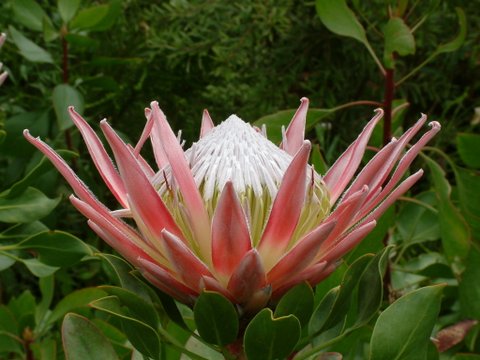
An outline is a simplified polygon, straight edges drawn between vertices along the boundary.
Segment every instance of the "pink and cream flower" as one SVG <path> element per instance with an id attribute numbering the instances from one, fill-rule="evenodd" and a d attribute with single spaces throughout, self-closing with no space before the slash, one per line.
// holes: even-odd
<path id="1" fill-rule="evenodd" d="M 422 176 L 422 169 L 404 179 L 405 173 L 421 149 L 440 129 L 439 123 L 431 121 L 429 130 L 405 153 L 407 145 L 427 121 L 425 115 L 398 139 L 394 139 L 376 154 L 360 172 L 356 175 L 370 136 L 383 114 L 381 109 L 323 177 L 308 164 L 311 145 L 304 137 L 308 100 L 304 97 L 284 135 L 279 147 L 267 139 L 266 134 L 233 115 L 219 125 L 214 125 L 207 111 L 203 115 L 200 139 L 185 152 L 156 102 L 146 111 L 147 123 L 139 142 L 134 146 L 124 142 L 104 119 L 100 126 L 114 154 L 116 168 L 95 132 L 73 108 L 69 109 L 72 119 L 83 137 L 94 163 L 106 184 L 119 203 L 120 209 L 111 210 L 99 201 L 59 155 L 46 144 L 25 130 L 25 137 L 49 158 L 73 188 L 72 203 L 88 220 L 90 227 L 103 239 L 142 272 L 143 276 L 154 285 L 182 302 L 191 303 L 205 289 L 219 292 L 247 311 L 260 308 L 300 282 L 307 281 L 313 286 L 329 275 L 338 265 L 338 260 L 356 245 L 375 227 L 376 221 L 389 206 Z M 156 163 L 154 170 L 139 153 L 148 137 L 151 142 Z M 123 221 L 127 217 L 132 218 L 136 226 Z"/>

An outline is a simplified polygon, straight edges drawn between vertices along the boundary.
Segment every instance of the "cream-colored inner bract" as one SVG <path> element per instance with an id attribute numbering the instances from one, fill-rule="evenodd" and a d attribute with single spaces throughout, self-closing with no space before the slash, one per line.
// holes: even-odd
<path id="1" fill-rule="evenodd" d="M 212 219 L 220 195 L 227 181 L 232 181 L 236 193 L 242 205 L 248 223 L 253 245 L 258 244 L 268 219 L 274 199 L 282 182 L 284 175 L 293 157 L 271 142 L 249 124 L 243 121 L 235 115 L 231 115 L 228 119 L 214 128 L 184 153 L 197 185 L 204 200 L 208 213 Z M 305 194 L 297 194 L 305 197 L 305 204 L 290 245 L 291 246 L 304 234 L 320 223 L 330 211 L 330 207 L 328 191 L 320 176 L 310 166 L 307 170 L 307 190 Z M 164 201 L 187 238 L 194 245 L 187 215 L 182 202 L 182 198 L 168 165 L 162 172 L 161 176 L 157 176 L 158 181 L 156 185 Z"/>

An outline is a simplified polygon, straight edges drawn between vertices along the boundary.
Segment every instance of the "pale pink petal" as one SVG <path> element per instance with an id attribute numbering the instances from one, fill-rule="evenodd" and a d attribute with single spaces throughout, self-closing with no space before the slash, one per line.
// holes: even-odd
<path id="1" fill-rule="evenodd" d="M 220 274 L 229 277 L 247 252 L 251 249 L 251 243 L 247 221 L 241 205 L 235 192 L 232 182 L 228 181 L 225 186 L 216 207 L 212 222 L 212 255 L 214 268 Z"/>
<path id="2" fill-rule="evenodd" d="M 374 219 L 378 219 L 393 203 L 396 200 L 406 192 L 421 178 L 423 174 L 423 170 L 421 169 L 406 179 L 379 204 L 374 210 L 367 214 L 362 213 L 359 218 L 366 215 L 366 218 L 361 220 L 364 222 L 367 222 Z"/>
<path id="3" fill-rule="evenodd" d="M 441 127 L 438 122 L 433 122 L 429 124 L 432 128 L 420 138 L 418 142 L 410 148 L 404 156 L 400 161 L 391 178 L 382 191 L 376 196 L 366 200 L 370 202 L 368 205 L 362 212 L 362 216 L 369 212 L 390 193 L 393 189 L 398 183 L 411 164 L 423 147 L 440 131 Z"/>
<path id="4" fill-rule="evenodd" d="M 159 132 L 161 143 L 169 161 L 173 173 L 182 195 L 194 236 L 199 245 L 202 256 L 209 265 L 211 262 L 211 237 L 210 220 L 199 191 L 187 162 L 182 148 L 179 143 L 177 138 L 170 127 L 163 113 L 158 106 L 158 102 L 152 102 L 152 115 Z"/>
<path id="5" fill-rule="evenodd" d="M 268 283 L 271 283 L 274 288 L 277 283 L 284 282 L 286 278 L 292 277 L 309 266 L 315 257 L 321 245 L 335 227 L 336 223 L 337 222 L 331 221 L 322 224 L 316 229 L 298 241 L 294 248 L 289 251 L 286 255 L 282 257 L 276 265 L 267 274 Z"/>
<path id="6" fill-rule="evenodd" d="M 309 141 L 305 141 L 303 145 L 293 159 L 286 171 L 272 207 L 267 224 L 259 244 L 258 248 L 263 260 L 267 270 L 273 266 L 273 262 L 281 256 L 289 242 L 298 222 L 305 199 L 306 185 L 306 174 L 308 157 L 311 149 L 311 145 Z"/>
<path id="7" fill-rule="evenodd" d="M 47 157 L 67 181 L 77 196 L 98 211 L 108 212 L 109 210 L 101 203 L 97 199 L 84 183 L 74 172 L 68 165 L 63 158 L 62 158 L 49 146 L 38 138 L 35 138 L 31 136 L 28 130 L 23 130 L 24 137 Z"/>
<path id="8" fill-rule="evenodd" d="M 128 203 L 127 203 L 125 187 L 122 181 L 102 143 L 95 132 L 83 118 L 75 111 L 73 105 L 68 108 L 70 117 L 80 132 L 84 140 L 95 166 L 100 174 L 105 183 L 115 197 L 124 208 L 128 208 Z"/>
<path id="9" fill-rule="evenodd" d="M 364 185 L 368 185 L 371 190 L 374 191 L 381 186 L 388 176 L 395 165 L 401 153 L 405 147 L 412 138 L 420 129 L 426 121 L 426 117 L 424 114 L 417 122 L 415 125 L 408 130 L 397 140 L 393 140 L 373 157 L 358 175 L 346 193 L 347 195 L 352 192 L 356 191 Z"/>
<path id="10" fill-rule="evenodd" d="M 214 128 L 215 125 L 214 124 L 207 109 L 204 109 L 202 119 L 200 134 L 200 138 L 203 138 L 210 130 Z"/>
<path id="11" fill-rule="evenodd" d="M 377 108 L 376 114 L 365 127 L 359 136 L 336 161 L 333 166 L 329 169 L 324 178 L 325 183 L 330 191 L 330 201 L 332 205 L 336 202 L 347 186 L 350 182 L 358 167 L 363 157 L 369 139 L 375 126 L 383 116 L 383 110 Z"/>
<path id="12" fill-rule="evenodd" d="M 131 151 L 109 125 L 106 121 L 102 121 L 101 124 L 102 129 L 113 151 L 119 170 L 128 193 L 128 197 L 134 218 L 139 222 L 145 224 L 152 236 L 160 240 L 163 229 L 167 229 L 178 236 L 182 236 L 180 231 L 169 211 L 163 202 L 160 196 L 147 177 Z"/>
<path id="13" fill-rule="evenodd" d="M 213 277 L 208 268 L 184 243 L 181 239 L 166 230 L 162 231 L 163 238 L 163 242 L 166 254 L 169 260 L 171 265 L 182 279 L 190 288 L 195 289 L 202 290 L 201 285 L 202 276 L 208 276 Z"/>
<path id="14" fill-rule="evenodd" d="M 290 289 L 296 285 L 305 281 L 309 282 L 311 286 L 315 286 L 322 280 L 328 276 L 334 270 L 336 266 L 332 264 L 328 265 L 328 262 L 323 261 L 312 265 L 298 274 L 294 275 L 295 276 L 285 278 L 284 282 L 279 282 L 276 287 L 273 287 L 272 299 L 277 300 L 283 295 Z"/>
<path id="15" fill-rule="evenodd" d="M 208 276 L 202 276 L 202 278 L 200 288 L 203 290 L 213 291 L 217 292 L 221 294 L 231 301 L 235 303 L 235 300 L 229 291 L 224 287 L 215 278 Z"/>
<path id="16" fill-rule="evenodd" d="M 133 153 L 140 166 L 144 172 L 148 179 L 152 179 L 155 175 L 155 173 L 148 163 L 140 154 L 136 154 L 134 148 L 129 144 L 127 144 L 128 149 Z"/>
<path id="17" fill-rule="evenodd" d="M 281 148 L 291 155 L 294 156 L 297 152 L 302 146 L 304 141 L 306 120 L 309 104 L 309 100 L 304 96 L 301 100 L 301 104 L 294 115 L 287 129 L 285 134 L 286 142 L 281 144 L 280 147 Z"/>
<path id="18" fill-rule="evenodd" d="M 191 289 L 176 279 L 169 271 L 146 259 L 140 258 L 138 260 L 140 266 L 140 270 L 143 276 L 150 282 L 164 292 L 185 303 L 193 303 L 194 299 L 198 296 L 198 292 Z"/>
<path id="19" fill-rule="evenodd" d="M 264 269 L 259 255 L 256 249 L 251 249 L 244 257 L 233 273 L 228 283 L 227 289 L 228 289 L 237 302 L 241 303 L 247 301 L 253 294 L 266 285 L 266 278 Z"/>
<path id="20" fill-rule="evenodd" d="M 329 249 L 325 251 L 318 257 L 319 261 L 325 261 L 329 263 L 333 262 L 340 258 L 352 249 L 366 236 L 373 230 L 376 225 L 376 220 L 371 221 L 363 224 L 353 230 L 342 238 L 334 245 Z"/>

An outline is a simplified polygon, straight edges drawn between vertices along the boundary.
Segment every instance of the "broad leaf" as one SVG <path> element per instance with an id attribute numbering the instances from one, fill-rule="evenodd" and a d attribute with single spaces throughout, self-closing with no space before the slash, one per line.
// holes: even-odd
<path id="1" fill-rule="evenodd" d="M 44 63 L 54 63 L 52 56 L 47 51 L 30 40 L 12 26 L 9 27 L 9 32 L 14 42 L 20 50 L 20 54 L 28 60 L 33 62 Z"/>
<path id="2" fill-rule="evenodd" d="M 218 345 L 223 346 L 233 342 L 237 337 L 239 326 L 238 315 L 232 303 L 222 295 L 214 292 L 204 291 L 198 298 L 194 307 L 194 317 L 197 328 L 200 335 L 207 342 Z"/>
<path id="3" fill-rule="evenodd" d="M 251 320 L 246 329 L 244 339 L 244 347 L 248 360 L 265 360 L 284 359 L 293 351 L 300 337 L 301 328 L 298 320 L 295 316 L 291 315 L 284 317 L 274 318 L 272 311 L 267 308 L 261 311 Z"/>
<path id="4" fill-rule="evenodd" d="M 480 169 L 480 157 L 477 155 L 480 154 L 480 135 L 472 133 L 459 133 L 456 137 L 456 141 L 459 154 L 463 162 L 468 166 L 473 168 Z"/>
<path id="5" fill-rule="evenodd" d="M 436 285 L 419 289 L 405 295 L 396 301 L 380 314 L 373 331 L 371 342 L 370 360 L 410 360 L 425 359 L 430 341 L 430 337 L 440 309 L 441 297 L 444 285 Z"/>
<path id="6" fill-rule="evenodd" d="M 73 87 L 67 84 L 59 84 L 54 88 L 52 96 L 53 104 L 57 119 L 57 123 L 60 130 L 65 130 L 73 126 L 73 122 L 70 118 L 68 111 L 68 106 L 74 106 L 76 111 L 79 113 L 83 113 L 84 107 L 84 99 L 82 94 L 77 90 Z"/>
<path id="7" fill-rule="evenodd" d="M 384 28 L 384 61 L 387 68 L 394 68 L 394 61 L 393 54 L 396 53 L 403 56 L 415 53 L 415 40 L 409 27 L 407 26 L 402 18 L 391 17 Z"/>
<path id="8" fill-rule="evenodd" d="M 117 360 L 119 359 L 113 348 L 112 344 L 107 339 L 95 325 L 91 321 L 84 317 L 74 314 L 68 314 L 65 318 L 62 325 L 62 338 L 66 357 L 70 360 L 101 359 L 104 360 Z"/>
<path id="9" fill-rule="evenodd" d="M 77 11 L 80 4 L 80 0 L 58 0 L 57 3 L 58 10 L 62 19 L 64 23 L 68 23 L 75 15 Z"/>
<path id="10" fill-rule="evenodd" d="M 305 326 L 308 322 L 313 312 L 314 298 L 313 292 L 311 286 L 307 283 L 301 283 L 288 291 L 280 300 L 275 309 L 274 317 L 287 316 L 292 314 L 296 316 L 302 326 Z"/>
<path id="11" fill-rule="evenodd" d="M 47 17 L 47 15 L 40 5 L 36 1 L 32 0 L 11 0 L 14 17 L 14 19 L 29 29 L 40 32 L 43 28 L 43 19 Z"/>

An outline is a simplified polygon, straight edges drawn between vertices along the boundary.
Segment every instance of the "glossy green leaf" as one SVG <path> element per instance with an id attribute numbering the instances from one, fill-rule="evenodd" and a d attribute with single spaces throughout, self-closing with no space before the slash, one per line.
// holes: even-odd
<path id="1" fill-rule="evenodd" d="M 48 215 L 56 207 L 60 200 L 59 198 L 55 199 L 51 199 L 35 188 L 29 187 L 19 196 L 15 198 L 0 198 L 0 222 L 13 223 L 28 223 L 42 218 Z"/>
<path id="2" fill-rule="evenodd" d="M 80 0 L 58 0 L 57 3 L 57 7 L 61 17 L 64 23 L 68 23 L 75 15 L 77 11 L 80 4 Z"/>
<path id="3" fill-rule="evenodd" d="M 40 277 L 39 284 L 41 295 L 42 295 L 40 301 L 35 310 L 35 314 L 36 324 L 40 324 L 42 320 L 48 311 L 50 306 L 53 299 L 54 291 L 54 276 L 49 276 L 41 278 Z"/>
<path id="4" fill-rule="evenodd" d="M 0 252 L 0 271 L 6 270 L 14 264 L 15 264 L 16 260 L 11 257 L 7 255 L 3 255 L 1 251 Z"/>
<path id="5" fill-rule="evenodd" d="M 43 37 L 46 42 L 50 42 L 58 38 L 60 35 L 59 31 L 54 27 L 49 18 L 44 18 L 42 23 L 43 29 Z"/>
<path id="6" fill-rule="evenodd" d="M 52 56 L 47 51 L 30 40 L 17 30 L 11 26 L 9 28 L 9 32 L 14 42 L 20 50 L 20 54 L 28 60 L 33 62 L 44 63 L 54 63 Z"/>
<path id="7" fill-rule="evenodd" d="M 393 54 L 396 53 L 403 56 L 415 53 L 415 40 L 411 31 L 402 18 L 396 17 L 391 17 L 384 28 L 384 61 L 387 68 L 394 68 L 394 63 Z"/>
<path id="8" fill-rule="evenodd" d="M 39 221 L 35 221 L 35 222 L 23 224 L 16 224 L 12 226 L 0 233 L 0 239 L 16 239 L 23 238 L 43 232 L 49 230 L 44 224 Z"/>
<path id="9" fill-rule="evenodd" d="M 458 152 L 462 160 L 467 166 L 478 169 L 480 168 L 480 157 L 477 155 L 480 154 L 480 135 L 472 133 L 460 133 L 456 135 L 456 140 Z"/>
<path id="10" fill-rule="evenodd" d="M 33 258 L 29 259 L 19 259 L 19 261 L 23 263 L 29 270 L 32 274 L 40 278 L 49 276 L 59 269 L 58 267 L 48 265 L 43 263 L 37 259 L 36 258 Z"/>
<path id="11" fill-rule="evenodd" d="M 157 332 L 152 327 L 145 323 L 130 316 L 130 313 L 125 308 L 121 306 L 121 303 L 116 296 L 108 296 L 94 301 L 90 303 L 90 306 L 98 310 L 103 311 L 118 318 L 122 325 L 124 331 L 132 345 L 143 354 L 157 360 L 161 344 Z"/>
<path id="12" fill-rule="evenodd" d="M 472 246 L 465 264 L 466 267 L 464 272 L 462 273 L 459 284 L 459 295 L 461 312 L 465 318 L 480 319 L 480 275 L 480 249 L 476 246 Z"/>
<path id="13" fill-rule="evenodd" d="M 404 204 L 396 219 L 396 225 L 402 241 L 402 245 L 404 246 L 436 240 L 440 238 L 440 227 L 438 215 L 435 211 L 437 200 L 435 194 L 432 192 L 425 192 L 418 195 L 414 198 L 415 200 L 425 204 L 427 206 L 422 206 L 416 203 L 410 202 Z"/>
<path id="14" fill-rule="evenodd" d="M 42 31 L 43 27 L 43 19 L 47 17 L 47 15 L 40 5 L 36 1 L 32 0 L 11 0 L 14 19 L 26 27 L 31 30 L 38 31 Z"/>
<path id="15" fill-rule="evenodd" d="M 288 109 L 290 110 L 285 110 L 272 114 L 264 116 L 252 123 L 260 129 L 264 123 L 267 129 L 267 136 L 272 142 L 279 143 L 282 141 L 282 125 L 287 128 L 297 109 Z M 315 125 L 334 111 L 333 109 L 322 109 L 310 108 L 307 115 L 306 126 L 306 131 L 310 130 Z"/>
<path id="16" fill-rule="evenodd" d="M 110 286 L 101 286 L 100 289 L 104 290 L 109 294 L 117 297 L 122 305 L 126 306 L 129 310 L 130 315 L 134 318 L 143 322 L 147 324 L 153 328 L 156 328 L 159 324 L 159 320 L 158 315 L 152 303 L 145 300 L 133 292 L 120 287 Z"/>
<path id="17" fill-rule="evenodd" d="M 68 106 L 74 106 L 76 111 L 79 113 L 83 113 L 84 107 L 84 99 L 82 94 L 78 90 L 71 86 L 67 84 L 59 84 L 54 88 L 52 96 L 53 105 L 57 119 L 57 123 L 60 130 L 65 130 L 73 126 L 73 122 L 70 118 L 68 111 Z"/>
<path id="18" fill-rule="evenodd" d="M 62 325 L 62 337 L 65 354 L 68 360 L 74 360 L 97 359 L 108 360 L 117 360 L 118 357 L 114 350 L 112 345 L 96 326 L 88 319 L 79 315 L 70 313 L 66 315 Z"/>
<path id="19" fill-rule="evenodd" d="M 371 342 L 370 360 L 408 360 L 425 359 L 430 341 L 430 337 L 440 309 L 441 297 L 444 285 L 436 285 L 419 289 L 411 292 L 396 301 L 380 314 L 373 331 Z"/>
<path id="20" fill-rule="evenodd" d="M 325 295 L 314 311 L 308 325 L 308 331 L 309 335 L 313 337 L 321 332 L 321 330 L 325 328 L 326 321 L 330 318 L 333 308 L 338 297 L 339 296 L 340 288 L 338 285 L 337 287 L 333 288 L 328 292 Z"/>
<path id="21" fill-rule="evenodd" d="M 313 312 L 314 300 L 314 295 L 311 286 L 307 283 L 301 283 L 288 291 L 280 300 L 275 309 L 274 316 L 277 317 L 293 315 L 297 318 L 302 326 L 305 326 L 308 322 Z"/>
<path id="22" fill-rule="evenodd" d="M 442 243 L 445 254 L 448 260 L 452 263 L 457 262 L 466 257 L 469 251 L 471 234 L 468 225 L 460 212 L 454 205 L 450 197 L 451 193 L 451 187 L 445 176 L 445 173 L 438 163 L 427 157 L 427 162 L 431 171 L 433 182 L 438 200 L 439 219 Z"/>
<path id="23" fill-rule="evenodd" d="M 17 247 L 20 249 L 25 249 L 34 250 L 38 255 L 39 260 L 47 265 L 56 266 L 67 266 L 75 264 L 85 256 L 92 255 L 91 249 L 82 241 L 78 238 L 68 233 L 61 231 L 48 231 L 37 234 L 26 239 L 19 243 Z"/>
<path id="24" fill-rule="evenodd" d="M 291 315 L 284 317 L 274 318 L 272 311 L 266 307 L 256 315 L 247 326 L 244 337 L 244 347 L 248 360 L 265 360 L 284 359 L 293 351 L 300 337 L 301 329 L 299 321 L 295 316 Z"/>
<path id="25" fill-rule="evenodd" d="M 15 318 L 12 312 L 7 306 L 0 304 L 0 352 L 14 352 L 19 354 L 23 354 L 23 346 L 19 342 L 14 340 L 14 337 L 19 336 L 18 329 L 18 323 Z"/>
<path id="26" fill-rule="evenodd" d="M 324 25 L 332 32 L 339 35 L 353 38 L 363 43 L 367 42 L 365 30 L 352 11 L 347 5 L 345 0 L 316 0 L 316 7 L 317 13 Z"/>
<path id="27" fill-rule="evenodd" d="M 60 301 L 53 310 L 48 318 L 48 322 L 52 323 L 58 320 L 63 317 L 66 313 L 74 310 L 78 308 L 85 307 L 90 304 L 94 300 L 102 298 L 108 295 L 106 292 L 98 288 L 86 288 L 79 290 L 75 291 L 69 294 Z"/>
<path id="28" fill-rule="evenodd" d="M 238 315 L 232 303 L 222 295 L 218 293 L 208 291 L 204 291 L 198 298 L 194 306 L 194 317 L 198 332 L 203 339 L 210 343 L 223 346 L 233 342 L 237 337 L 239 325 Z"/>

